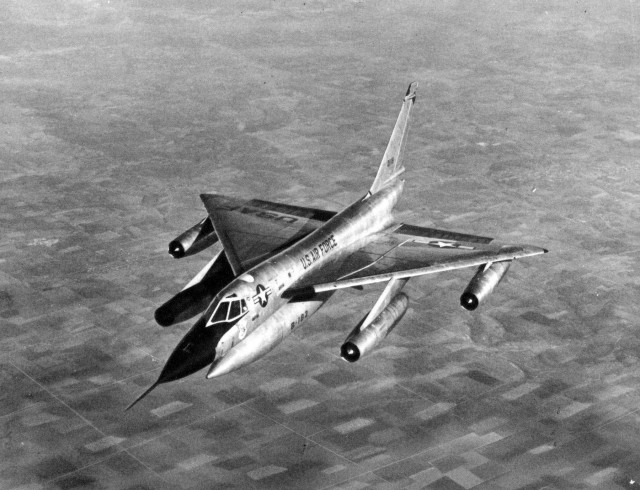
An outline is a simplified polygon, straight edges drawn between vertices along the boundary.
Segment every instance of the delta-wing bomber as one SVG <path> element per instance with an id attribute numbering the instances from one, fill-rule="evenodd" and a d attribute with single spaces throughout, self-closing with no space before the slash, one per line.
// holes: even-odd
<path id="1" fill-rule="evenodd" d="M 461 305 L 469 311 L 477 308 L 504 276 L 513 260 L 546 253 L 544 248 L 526 245 L 495 245 L 490 238 L 394 222 L 392 212 L 401 195 L 404 186 L 402 157 L 411 109 L 415 103 L 417 83 L 413 82 L 407 90 L 400 113 L 373 183 L 368 192 L 341 212 L 336 212 L 258 200 L 244 200 L 217 194 L 201 194 L 202 201 L 210 215 L 169 243 L 169 253 L 177 258 L 196 253 L 219 241 L 223 248 L 178 294 L 156 310 L 156 321 L 163 326 L 169 326 L 203 313 L 173 351 L 155 383 L 131 404 L 130 408 L 159 384 L 179 379 L 209 366 L 206 378 L 213 378 L 233 371 L 262 357 L 307 320 L 339 289 L 383 283 L 385 287 L 373 307 L 346 339 L 339 352 L 346 361 L 354 362 L 375 348 L 399 322 L 408 308 L 409 298 L 401 291 L 411 277 L 476 266 L 477 272 L 461 296 Z"/>

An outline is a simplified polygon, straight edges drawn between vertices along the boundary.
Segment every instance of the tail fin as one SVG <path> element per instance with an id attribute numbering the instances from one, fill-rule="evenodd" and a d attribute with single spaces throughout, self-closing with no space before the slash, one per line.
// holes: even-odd
<path id="1" fill-rule="evenodd" d="M 368 193 L 373 194 L 389 183 L 393 181 L 404 172 L 404 167 L 402 164 L 402 155 L 405 144 L 410 112 L 416 98 L 416 94 L 417 82 L 412 82 L 408 87 L 401 110 L 375 179 Z"/>

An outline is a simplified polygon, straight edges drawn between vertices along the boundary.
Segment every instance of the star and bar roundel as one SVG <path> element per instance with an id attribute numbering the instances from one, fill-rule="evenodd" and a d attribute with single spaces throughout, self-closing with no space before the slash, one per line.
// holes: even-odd
<path id="1" fill-rule="evenodd" d="M 260 304 L 260 306 L 264 308 L 268 303 L 268 299 L 272 292 L 270 287 L 265 288 L 262 284 L 258 284 L 256 288 L 256 295 L 253 296 L 253 300 L 254 304 Z"/>
<path id="2" fill-rule="evenodd" d="M 443 248 L 450 248 L 459 249 L 474 250 L 476 247 L 465 245 L 459 243 L 445 240 L 433 240 L 429 241 L 422 242 L 432 247 Z"/>

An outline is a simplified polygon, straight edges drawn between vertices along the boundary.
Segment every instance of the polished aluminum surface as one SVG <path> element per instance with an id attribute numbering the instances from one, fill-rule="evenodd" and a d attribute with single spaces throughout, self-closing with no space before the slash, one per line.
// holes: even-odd
<path id="1" fill-rule="evenodd" d="M 468 310 L 475 310 L 479 305 L 493 290 L 500 282 L 507 272 L 511 264 L 510 260 L 502 262 L 495 262 L 487 266 L 480 266 L 478 270 L 465 289 L 461 296 L 460 300 L 461 306 Z"/>
<path id="2" fill-rule="evenodd" d="M 349 336 L 345 341 L 340 350 L 342 358 L 350 362 L 354 362 L 373 350 L 393 329 L 402 318 L 408 307 L 409 300 L 406 294 L 398 293 L 374 320 L 370 324 L 363 328 L 359 325 Z"/>

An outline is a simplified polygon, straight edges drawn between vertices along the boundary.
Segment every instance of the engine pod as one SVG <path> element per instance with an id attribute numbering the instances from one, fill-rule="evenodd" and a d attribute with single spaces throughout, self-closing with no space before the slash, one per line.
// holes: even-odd
<path id="1" fill-rule="evenodd" d="M 202 220 L 195 225 L 184 232 L 169 243 L 169 253 L 175 258 L 181 258 L 186 256 L 195 254 L 201 251 L 217 242 L 218 238 L 213 227 L 211 220 L 207 217 Z"/>
<path id="2" fill-rule="evenodd" d="M 470 311 L 475 310 L 479 305 L 493 290 L 502 279 L 510 267 L 511 261 L 504 261 L 502 262 L 494 262 L 488 268 L 484 265 L 480 266 L 478 270 L 465 289 L 460 298 L 460 303 L 462 307 Z"/>
<path id="3" fill-rule="evenodd" d="M 400 293 L 395 296 L 373 322 L 363 329 L 358 325 L 352 332 L 341 347 L 341 357 L 349 362 L 355 362 L 361 357 L 375 348 L 393 329 L 401 319 L 407 310 L 409 300 L 406 294 Z"/>

